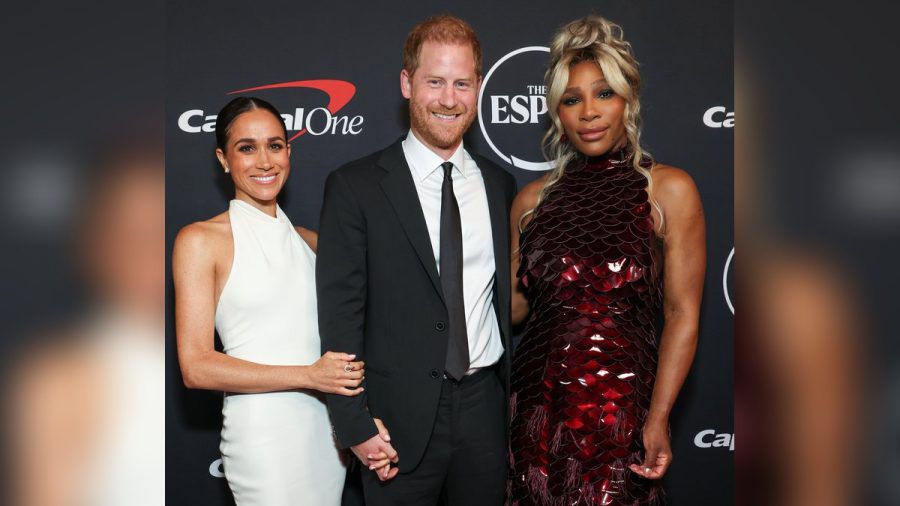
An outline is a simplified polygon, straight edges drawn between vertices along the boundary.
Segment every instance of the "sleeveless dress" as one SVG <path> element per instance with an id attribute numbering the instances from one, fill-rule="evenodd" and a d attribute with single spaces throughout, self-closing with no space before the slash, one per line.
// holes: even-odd
<path id="1" fill-rule="evenodd" d="M 317 319 L 315 283 L 315 255 L 279 207 L 274 218 L 241 200 L 231 200 L 229 212 L 234 245 L 233 264 L 216 309 L 215 324 L 227 355 L 268 365 L 309 365 L 321 356 Z M 223 406 L 223 423 L 220 448 L 225 475 L 238 506 L 339 505 L 346 473 L 331 432 L 331 425 L 323 398 L 317 392 L 296 390 L 255 394 L 225 394 Z"/>
<path id="2" fill-rule="evenodd" d="M 606 157 L 575 160 L 541 203 L 520 237 L 520 279 L 532 310 L 512 365 L 510 458 L 512 470 L 509 502 L 513 505 L 640 505 L 660 503 L 662 496 L 658 483 L 635 475 L 627 465 L 641 463 L 643 452 L 641 430 L 648 412 L 657 366 L 657 320 L 661 307 L 661 250 L 653 228 L 645 177 L 631 166 L 631 157 L 621 150 Z M 650 159 L 644 159 L 641 166 L 650 168 Z"/>

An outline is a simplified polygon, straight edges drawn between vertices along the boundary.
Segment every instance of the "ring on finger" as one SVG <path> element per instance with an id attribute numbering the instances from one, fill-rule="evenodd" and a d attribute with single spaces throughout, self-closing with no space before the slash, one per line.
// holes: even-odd
<path id="1" fill-rule="evenodd" d="M 343 368 L 344 372 L 349 373 L 353 371 L 353 367 L 349 361 Z"/>

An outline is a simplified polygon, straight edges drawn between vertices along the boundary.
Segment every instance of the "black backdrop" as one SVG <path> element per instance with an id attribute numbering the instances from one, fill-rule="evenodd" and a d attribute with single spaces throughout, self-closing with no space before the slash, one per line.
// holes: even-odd
<path id="1" fill-rule="evenodd" d="M 480 118 L 466 136 L 467 146 L 499 162 L 523 185 L 539 175 L 538 140 L 546 122 L 540 88 L 548 54 L 544 50 L 555 30 L 569 20 L 594 12 L 622 24 L 642 66 L 644 146 L 660 161 L 686 169 L 695 178 L 705 205 L 708 231 L 708 267 L 697 358 L 671 418 L 675 461 L 665 481 L 670 505 L 719 505 L 733 502 L 733 288 L 729 285 L 733 269 L 733 44 L 732 3 L 708 0 L 689 2 L 584 1 L 542 2 L 458 0 L 452 3 L 423 0 L 412 2 L 297 2 L 260 0 L 253 2 L 168 2 L 167 7 L 167 101 L 166 110 L 167 194 L 167 252 L 180 227 L 225 211 L 233 190 L 215 162 L 211 118 L 237 91 L 265 87 L 249 92 L 273 102 L 289 119 L 293 139 L 292 172 L 281 205 L 295 224 L 317 229 L 325 175 L 338 166 L 389 144 L 408 129 L 407 110 L 399 89 L 401 50 L 408 29 L 429 15 L 448 12 L 470 21 L 482 40 L 486 78 L 479 104 Z M 218 460 L 221 394 L 185 390 L 177 366 L 172 308 L 173 292 L 168 280 L 166 417 L 167 503 L 175 505 L 215 505 L 232 503 Z"/>

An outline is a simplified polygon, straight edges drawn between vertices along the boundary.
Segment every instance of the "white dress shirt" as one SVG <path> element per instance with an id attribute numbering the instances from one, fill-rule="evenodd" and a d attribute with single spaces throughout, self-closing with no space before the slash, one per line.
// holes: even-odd
<path id="1" fill-rule="evenodd" d="M 443 178 L 444 174 L 441 164 L 448 161 L 453 163 L 452 177 L 454 193 L 459 207 L 462 229 L 463 263 L 463 288 L 470 363 L 468 374 L 496 363 L 504 351 L 496 314 L 492 303 L 495 274 L 496 274 L 492 231 L 486 192 L 481 171 L 473 159 L 464 149 L 462 143 L 449 159 L 445 160 L 428 148 L 410 131 L 402 144 L 405 157 L 410 168 L 428 229 L 437 269 L 440 270 L 440 222 Z"/>

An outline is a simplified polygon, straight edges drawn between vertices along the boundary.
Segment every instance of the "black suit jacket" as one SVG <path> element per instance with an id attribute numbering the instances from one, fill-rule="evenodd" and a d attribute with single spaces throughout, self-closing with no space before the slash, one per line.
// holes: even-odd
<path id="1" fill-rule="evenodd" d="M 439 398 L 447 350 L 446 309 L 428 231 L 414 182 L 402 149 L 401 139 L 382 151 L 344 165 L 327 176 L 321 216 L 316 270 L 319 328 L 323 350 L 353 353 L 366 362 L 365 392 L 355 397 L 327 395 L 327 401 L 339 446 L 346 447 L 361 443 L 378 433 L 371 417 L 381 418 L 391 434 L 393 447 L 398 451 L 400 471 L 409 471 L 418 464 L 430 437 Z M 510 319 L 509 210 L 516 191 L 515 178 L 488 159 L 472 154 L 482 173 L 489 207 L 496 267 L 493 301 L 505 350 L 498 371 L 508 393 L 511 347 Z"/>

